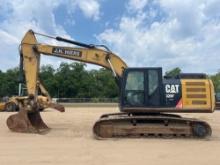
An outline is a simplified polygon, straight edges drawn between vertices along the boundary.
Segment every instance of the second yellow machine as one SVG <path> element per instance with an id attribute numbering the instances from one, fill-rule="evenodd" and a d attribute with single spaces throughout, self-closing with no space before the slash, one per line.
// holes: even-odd
<path id="1" fill-rule="evenodd" d="M 59 37 L 43 36 L 53 38 L 59 41 L 76 45 L 79 47 L 73 47 L 55 46 L 38 43 L 35 35 L 43 35 L 29 30 L 25 35 L 21 43 L 21 49 L 20 54 L 21 60 L 20 69 L 24 74 L 28 95 L 26 99 L 20 100 L 20 109 L 18 113 L 9 117 L 7 121 L 7 125 L 12 131 L 21 132 L 39 132 L 48 130 L 48 128 L 41 118 L 39 111 L 39 103 L 38 99 L 40 92 L 40 82 L 38 73 L 40 64 L 40 58 L 41 54 L 58 57 L 95 64 L 110 69 L 115 77 L 117 83 L 120 89 L 120 113 L 102 115 L 98 121 L 94 124 L 93 131 L 96 137 L 102 138 L 123 137 L 158 136 L 177 136 L 206 138 L 211 135 L 211 127 L 205 121 L 189 118 L 184 118 L 176 113 L 212 113 L 215 108 L 215 103 L 214 88 L 211 80 L 207 78 L 205 74 L 181 74 L 175 77 L 163 77 L 162 72 L 162 68 L 158 67 L 129 68 L 121 58 L 113 53 L 105 45 L 90 45 L 74 41 Z M 54 104 L 48 99 L 45 107 L 52 107 L 64 112 L 64 107 Z M 48 98 L 47 92 L 43 92 L 44 97 Z"/>

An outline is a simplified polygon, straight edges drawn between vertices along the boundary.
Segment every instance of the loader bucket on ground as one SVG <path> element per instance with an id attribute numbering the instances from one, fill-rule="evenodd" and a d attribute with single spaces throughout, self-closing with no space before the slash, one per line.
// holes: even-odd
<path id="1" fill-rule="evenodd" d="M 41 117 L 39 112 L 38 111 L 30 113 L 27 111 L 23 109 L 16 114 L 14 114 L 8 117 L 7 121 L 7 125 L 10 130 L 14 132 L 29 133 L 42 133 L 48 131 L 49 131 L 49 127 L 44 123 Z"/>

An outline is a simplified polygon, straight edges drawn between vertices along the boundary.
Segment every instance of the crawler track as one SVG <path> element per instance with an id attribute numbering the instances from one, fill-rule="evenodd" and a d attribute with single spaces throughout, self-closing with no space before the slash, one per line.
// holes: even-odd
<path id="1" fill-rule="evenodd" d="M 178 137 L 199 138 L 206 138 L 210 136 L 212 132 L 211 128 L 208 123 L 200 120 L 189 118 L 182 118 L 181 116 L 173 114 L 163 114 L 135 115 L 124 113 L 117 113 L 113 114 L 108 114 L 102 115 L 98 121 L 94 124 L 93 131 L 97 138 L 104 138 L 127 137 L 156 137 L 169 138 Z"/>

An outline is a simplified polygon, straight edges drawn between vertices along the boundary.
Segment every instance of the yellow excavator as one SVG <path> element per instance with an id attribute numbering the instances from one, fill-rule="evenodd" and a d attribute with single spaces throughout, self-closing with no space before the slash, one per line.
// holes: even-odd
<path id="1" fill-rule="evenodd" d="M 7 125 L 12 131 L 19 132 L 25 132 L 40 133 L 49 129 L 42 119 L 39 110 L 42 104 L 46 107 L 51 107 L 64 112 L 64 107 L 60 105 L 52 103 L 48 93 L 45 88 L 42 89 L 38 74 L 39 70 L 41 54 L 44 55 L 52 56 L 99 65 L 111 70 L 115 78 L 120 90 L 120 113 L 108 114 L 102 115 L 95 123 L 93 127 L 93 131 L 96 137 L 101 138 L 126 137 L 147 137 L 151 136 L 168 137 L 190 137 L 205 138 L 210 136 L 212 132 L 210 125 L 206 122 L 198 119 L 182 117 L 176 113 L 212 113 L 215 109 L 215 99 L 213 83 L 205 74 L 191 73 L 180 74 L 175 77 L 166 77 L 162 76 L 162 67 L 129 68 L 126 64 L 120 57 L 113 53 L 104 45 L 91 45 L 74 41 L 60 37 L 54 37 L 34 32 L 30 29 L 25 35 L 20 46 L 20 70 L 24 74 L 28 97 L 19 99 L 19 112 L 11 116 L 7 119 Z M 63 42 L 75 45 L 75 47 L 56 46 L 39 43 L 37 42 L 36 35 L 47 37 Z M 41 101 L 37 98 L 40 96 L 47 99 L 45 101 Z"/>

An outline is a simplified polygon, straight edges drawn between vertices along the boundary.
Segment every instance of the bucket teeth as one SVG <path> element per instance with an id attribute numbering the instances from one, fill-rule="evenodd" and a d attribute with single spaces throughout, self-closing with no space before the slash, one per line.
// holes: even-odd
<path id="1" fill-rule="evenodd" d="M 31 133 L 42 133 L 48 131 L 49 131 L 49 127 L 44 123 L 41 117 L 39 112 L 37 111 L 33 111 L 35 112 L 28 113 L 28 111 L 23 108 L 16 114 L 14 114 L 8 117 L 7 121 L 7 125 L 10 130 L 14 132 Z"/>

